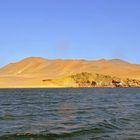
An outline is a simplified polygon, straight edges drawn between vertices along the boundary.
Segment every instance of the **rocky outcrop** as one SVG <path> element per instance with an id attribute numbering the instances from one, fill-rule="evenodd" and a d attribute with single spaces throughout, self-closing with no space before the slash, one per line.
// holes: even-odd
<path id="1" fill-rule="evenodd" d="M 126 78 L 128 79 L 122 79 L 117 77 L 113 77 L 106 75 L 97 74 L 85 72 L 81 72 L 83 73 L 80 73 L 65 77 L 61 79 L 53 80 L 42 80 L 42 81 L 47 83 L 45 84 L 50 84 L 50 83 L 55 85 L 55 87 L 83 87 L 81 88 L 86 87 L 113 87 L 111 88 L 116 87 L 140 87 L 140 80 L 130 79 Z"/>

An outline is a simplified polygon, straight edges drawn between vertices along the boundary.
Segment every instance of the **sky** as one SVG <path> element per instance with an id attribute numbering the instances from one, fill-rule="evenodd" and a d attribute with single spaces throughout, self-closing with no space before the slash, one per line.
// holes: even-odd
<path id="1" fill-rule="evenodd" d="M 50 59 L 86 59 L 90 60 L 105 59 L 110 59 L 115 58 L 122 59 L 128 61 L 132 63 L 140 63 L 140 0 L 0 0 L 0 66 L 4 66 L 4 65 L 9 63 L 18 61 L 24 58 L 32 56 L 43 57 Z"/>

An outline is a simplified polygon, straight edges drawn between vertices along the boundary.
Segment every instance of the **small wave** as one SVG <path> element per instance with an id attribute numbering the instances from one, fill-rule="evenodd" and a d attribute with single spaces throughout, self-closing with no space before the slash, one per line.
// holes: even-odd
<path id="1" fill-rule="evenodd" d="M 1 136 L 0 135 L 0 140 L 20 140 L 18 139 L 23 140 L 29 140 L 27 139 L 32 140 L 36 139 L 39 140 L 47 140 L 45 139 L 52 140 L 62 138 L 70 138 L 78 136 L 82 137 L 82 136 L 91 134 L 95 134 L 104 133 L 105 131 L 104 129 L 100 128 L 94 128 L 92 129 L 86 129 L 73 132 L 69 133 L 64 133 L 58 134 L 50 133 L 46 134 L 45 132 L 43 133 L 36 134 L 32 133 L 21 133 L 9 134 Z"/>
<path id="2" fill-rule="evenodd" d="M 106 120 L 102 121 L 104 122 L 98 122 L 98 123 L 91 126 L 89 126 L 86 128 L 80 128 L 76 130 L 72 130 L 68 132 L 62 132 L 62 130 L 60 134 L 58 130 L 58 133 L 52 133 L 47 131 L 43 131 L 39 133 L 19 133 L 11 134 L 9 133 L 10 134 L 0 136 L 0 140 L 44 140 L 49 139 L 47 140 L 59 139 L 72 138 L 72 139 L 76 137 L 91 136 L 93 137 L 98 136 L 102 136 L 107 133 L 111 133 L 117 131 L 115 130 L 120 130 L 120 128 L 114 124 L 110 122 L 109 122 Z"/>
<path id="3" fill-rule="evenodd" d="M 105 128 L 103 129 L 112 131 L 118 129 L 116 130 L 122 129 L 118 126 L 114 124 L 116 123 L 111 122 L 113 123 L 106 121 L 108 120 L 104 120 L 104 121 L 98 124 L 96 124 L 100 127 Z"/>

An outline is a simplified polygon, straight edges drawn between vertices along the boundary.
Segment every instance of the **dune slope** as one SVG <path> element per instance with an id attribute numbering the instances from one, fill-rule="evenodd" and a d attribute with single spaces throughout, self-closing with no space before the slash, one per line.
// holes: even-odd
<path id="1" fill-rule="evenodd" d="M 118 59 L 106 60 L 105 59 L 93 61 L 81 60 L 60 60 L 62 59 L 55 60 L 51 60 L 38 57 L 29 57 L 18 62 L 9 64 L 4 67 L 0 69 L 0 87 L 14 87 L 19 86 L 28 87 L 37 86 L 41 87 L 42 86 L 46 86 L 45 82 L 42 82 L 43 79 L 49 79 L 54 81 L 55 79 L 58 83 L 57 79 L 61 79 L 62 82 L 64 79 L 64 77 L 68 77 L 72 75 L 76 75 L 77 73 L 81 73 L 85 72 L 93 74 L 103 75 L 113 77 L 117 77 L 121 79 L 128 79 L 126 78 L 140 80 L 140 65 L 132 64 L 129 63 Z M 99 76 L 98 79 L 100 79 Z M 66 78 L 65 81 L 67 81 Z"/>

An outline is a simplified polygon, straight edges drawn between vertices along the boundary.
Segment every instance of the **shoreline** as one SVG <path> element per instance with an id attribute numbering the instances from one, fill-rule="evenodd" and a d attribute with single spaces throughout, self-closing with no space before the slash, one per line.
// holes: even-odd
<path id="1" fill-rule="evenodd" d="M 129 89 L 138 88 L 139 90 L 140 87 L 0 87 L 0 89 Z"/>

